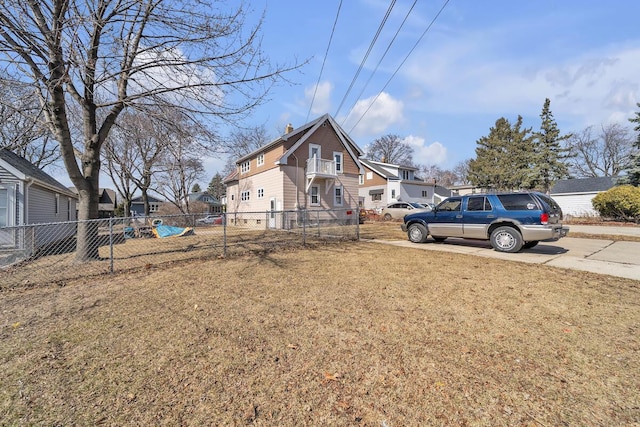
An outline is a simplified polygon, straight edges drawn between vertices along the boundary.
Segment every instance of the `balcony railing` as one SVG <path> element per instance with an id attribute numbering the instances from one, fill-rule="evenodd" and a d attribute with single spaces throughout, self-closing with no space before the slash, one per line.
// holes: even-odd
<path id="1" fill-rule="evenodd" d="M 321 159 L 314 157 L 307 160 L 307 176 L 311 175 L 330 176 L 336 176 L 336 168 L 335 161 L 331 160 Z"/>

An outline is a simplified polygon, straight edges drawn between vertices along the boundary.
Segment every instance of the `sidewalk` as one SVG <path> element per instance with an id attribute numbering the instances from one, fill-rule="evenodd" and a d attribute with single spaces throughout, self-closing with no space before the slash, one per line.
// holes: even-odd
<path id="1" fill-rule="evenodd" d="M 640 226 L 619 226 L 597 225 L 575 225 L 569 224 L 570 231 L 569 236 L 571 235 L 571 232 L 575 232 L 589 234 L 600 235 L 621 235 L 636 236 L 640 237 Z"/>

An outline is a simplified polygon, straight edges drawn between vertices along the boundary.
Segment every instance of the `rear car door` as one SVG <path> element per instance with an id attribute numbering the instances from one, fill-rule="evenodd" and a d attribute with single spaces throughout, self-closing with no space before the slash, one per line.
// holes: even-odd
<path id="1" fill-rule="evenodd" d="M 428 225 L 429 234 L 436 237 L 463 237 L 462 216 L 462 197 L 451 197 L 438 205 L 435 209 Z"/>
<path id="2" fill-rule="evenodd" d="M 466 200 L 466 204 L 463 208 L 463 237 L 467 238 L 486 239 L 488 236 L 487 230 L 489 225 L 493 222 L 496 217 L 495 210 L 487 196 L 479 195 L 477 196 L 469 196 Z"/>

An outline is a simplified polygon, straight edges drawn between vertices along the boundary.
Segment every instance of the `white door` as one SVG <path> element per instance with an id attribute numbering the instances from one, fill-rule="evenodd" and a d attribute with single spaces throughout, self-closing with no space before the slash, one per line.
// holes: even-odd
<path id="1" fill-rule="evenodd" d="M 276 213 L 277 205 L 276 198 L 272 197 L 271 199 L 270 197 L 270 202 L 269 223 L 269 228 L 276 228 Z"/>

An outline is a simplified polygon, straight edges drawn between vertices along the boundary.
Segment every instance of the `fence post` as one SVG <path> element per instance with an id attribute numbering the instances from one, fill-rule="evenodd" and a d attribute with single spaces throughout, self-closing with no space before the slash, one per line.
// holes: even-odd
<path id="1" fill-rule="evenodd" d="M 303 234 L 303 246 L 307 245 L 306 244 L 306 230 L 307 216 L 307 212 L 306 207 L 303 211 L 302 209 L 302 214 Z"/>
<path id="2" fill-rule="evenodd" d="M 360 209 L 361 209 L 358 205 L 358 207 L 356 210 L 356 215 L 355 219 L 356 223 L 356 241 L 359 241 L 360 239 L 359 227 L 360 223 Z"/>
<path id="3" fill-rule="evenodd" d="M 320 224 L 320 210 L 317 210 L 316 213 L 316 223 L 318 235 L 318 239 L 319 238 L 321 237 Z"/>
<path id="4" fill-rule="evenodd" d="M 113 217 L 109 217 L 109 236 L 110 258 L 110 273 L 113 274 L 114 272 L 114 249 L 113 228 Z"/>
<path id="5" fill-rule="evenodd" d="M 227 217 L 226 213 L 222 213 L 223 233 L 223 257 L 227 257 Z"/>

